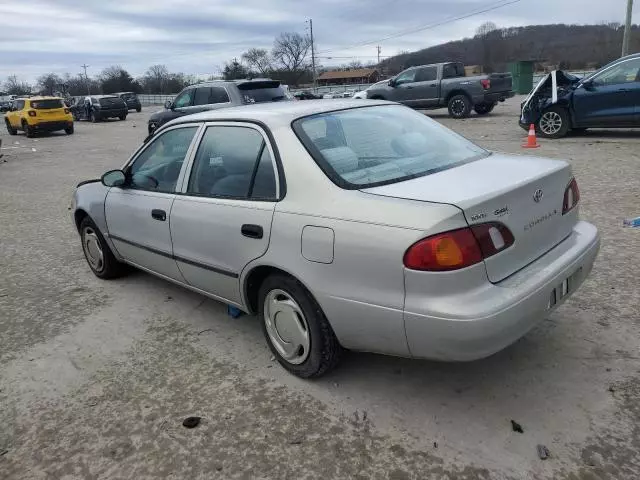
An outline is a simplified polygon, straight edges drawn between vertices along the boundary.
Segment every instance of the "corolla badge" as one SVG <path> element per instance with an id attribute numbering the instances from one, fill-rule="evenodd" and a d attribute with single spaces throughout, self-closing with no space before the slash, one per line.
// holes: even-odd
<path id="1" fill-rule="evenodd" d="M 543 192 L 541 189 L 537 189 L 534 193 L 533 196 L 533 200 L 537 203 L 539 203 L 543 197 Z"/>

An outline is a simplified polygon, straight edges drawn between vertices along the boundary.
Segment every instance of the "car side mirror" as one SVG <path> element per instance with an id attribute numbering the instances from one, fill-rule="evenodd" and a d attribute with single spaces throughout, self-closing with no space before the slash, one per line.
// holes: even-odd
<path id="1" fill-rule="evenodd" d="M 111 170 L 102 175 L 101 180 L 102 184 L 108 187 L 119 187 L 124 185 L 126 180 L 126 176 L 122 170 Z"/>
<path id="2" fill-rule="evenodd" d="M 393 78 L 388 81 L 388 85 L 391 87 L 395 87 L 396 86 L 396 82 Z"/>
<path id="3" fill-rule="evenodd" d="M 165 109 L 172 110 L 174 109 L 173 102 L 170 100 L 166 100 L 165 104 L 164 105 Z"/>
<path id="4" fill-rule="evenodd" d="M 595 85 L 593 80 L 591 79 L 582 83 L 583 88 L 584 88 L 589 91 L 593 90 L 595 89 Z"/>

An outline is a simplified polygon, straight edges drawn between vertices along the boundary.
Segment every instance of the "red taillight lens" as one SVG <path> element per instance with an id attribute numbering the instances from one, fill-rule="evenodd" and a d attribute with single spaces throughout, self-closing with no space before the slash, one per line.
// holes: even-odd
<path id="1" fill-rule="evenodd" d="M 413 270 L 434 271 L 445 271 L 461 269 L 475 264 L 513 245 L 514 237 L 510 230 L 503 224 L 496 222 L 491 222 L 435 235 L 416 242 L 406 252 L 403 259 L 405 267 Z"/>
<path id="2" fill-rule="evenodd" d="M 70 112 L 71 111 L 67 108 L 65 108 L 64 111 L 65 114 L 69 114 Z"/>
<path id="3" fill-rule="evenodd" d="M 482 85 L 485 90 L 489 89 L 491 85 L 490 79 L 482 79 L 481 82 Z"/>
<path id="4" fill-rule="evenodd" d="M 490 257 L 511 246 L 514 242 L 514 237 L 512 233 L 504 224 L 497 222 L 492 222 L 472 226 L 471 229 L 477 240 L 484 258 Z"/>
<path id="5" fill-rule="evenodd" d="M 577 182 L 574 177 L 572 178 L 564 193 L 563 208 L 562 213 L 563 215 L 567 213 L 577 206 L 580 199 L 580 194 Z"/>
<path id="6" fill-rule="evenodd" d="M 443 233 L 426 238 L 415 243 L 406 251 L 403 259 L 405 267 L 416 270 L 439 271 L 455 270 L 479 263 L 482 259 L 482 253 L 472 232 L 468 227 Z"/>
<path id="7" fill-rule="evenodd" d="M 37 114 L 38 113 L 34 110 L 30 110 L 29 112 L 28 110 L 28 115 L 31 117 L 35 117 Z"/>

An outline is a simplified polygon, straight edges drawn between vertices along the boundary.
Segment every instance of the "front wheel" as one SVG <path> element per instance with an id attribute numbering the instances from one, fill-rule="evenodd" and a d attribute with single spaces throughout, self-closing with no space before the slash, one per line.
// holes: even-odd
<path id="1" fill-rule="evenodd" d="M 537 124 L 537 130 L 541 137 L 554 139 L 566 136 L 570 128 L 570 122 L 568 112 L 565 108 L 554 105 L 543 112 Z"/>
<path id="2" fill-rule="evenodd" d="M 126 115 L 122 115 L 118 117 L 120 118 L 119 119 L 122 121 L 124 121 L 126 119 Z"/>
<path id="3" fill-rule="evenodd" d="M 454 118 L 459 119 L 467 118 L 470 114 L 472 107 L 471 101 L 466 95 L 462 94 L 458 94 L 451 97 L 448 103 L 448 111 L 450 116 Z"/>
<path id="4" fill-rule="evenodd" d="M 99 119 L 98 118 L 94 112 L 93 111 L 89 113 L 91 114 L 90 115 L 89 120 L 93 123 L 97 123 Z"/>
<path id="5" fill-rule="evenodd" d="M 494 103 L 481 103 L 474 106 L 474 109 L 477 115 L 485 115 L 490 113 L 494 108 L 496 104 Z"/>
<path id="6" fill-rule="evenodd" d="M 118 277 L 124 273 L 125 265 L 118 261 L 113 254 L 100 231 L 90 217 L 86 216 L 80 223 L 80 232 L 83 250 L 86 260 L 93 273 L 98 277 L 104 279 L 110 279 Z"/>
<path id="7" fill-rule="evenodd" d="M 313 297 L 300 282 L 286 275 L 276 274 L 266 278 L 259 290 L 259 317 L 262 323 L 264 334 L 270 349 L 281 365 L 288 371 L 301 378 L 319 377 L 334 368 L 339 363 L 343 350 L 322 310 Z"/>
<path id="8" fill-rule="evenodd" d="M 10 123 L 8 119 L 5 119 L 5 122 L 7 130 L 10 136 L 11 135 L 17 135 L 17 129 L 13 128 Z"/>
<path id="9" fill-rule="evenodd" d="M 140 113 L 142 109 L 140 108 L 142 107 L 137 107 L 136 110 L 136 112 Z"/>

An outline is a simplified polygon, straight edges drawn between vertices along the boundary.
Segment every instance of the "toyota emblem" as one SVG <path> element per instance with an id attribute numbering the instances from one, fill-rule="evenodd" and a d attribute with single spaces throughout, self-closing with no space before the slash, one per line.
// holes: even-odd
<path id="1" fill-rule="evenodd" d="M 543 197 L 543 192 L 541 189 L 537 189 L 534 193 L 533 196 L 533 200 L 538 204 Z"/>

